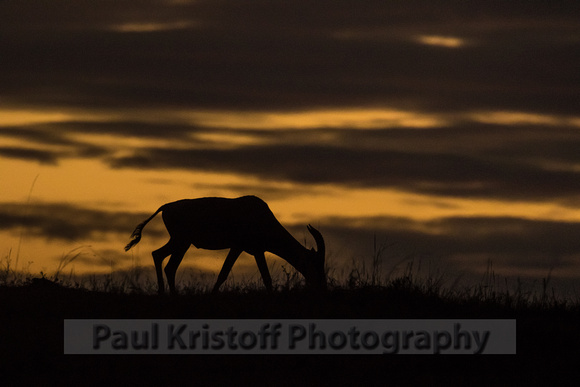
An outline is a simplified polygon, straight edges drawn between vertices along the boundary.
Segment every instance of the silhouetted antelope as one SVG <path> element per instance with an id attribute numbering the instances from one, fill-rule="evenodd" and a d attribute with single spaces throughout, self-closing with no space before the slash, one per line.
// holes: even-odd
<path id="1" fill-rule="evenodd" d="M 268 251 L 284 259 L 303 275 L 308 287 L 322 289 L 326 287 L 325 264 L 325 244 L 321 233 L 309 224 L 307 228 L 317 243 L 317 251 L 303 247 L 279 222 L 264 201 L 254 196 L 245 196 L 236 199 L 212 198 L 187 199 L 165 204 L 146 220 L 138 225 L 132 234 L 132 240 L 125 248 L 126 252 L 140 241 L 142 231 L 146 224 L 160 212 L 170 237 L 169 242 L 159 249 L 152 252 L 159 286 L 158 291 L 161 295 L 164 291 L 162 263 L 167 256 L 172 255 L 165 269 L 168 283 L 171 293 L 175 294 L 175 277 L 177 269 L 185 253 L 192 244 L 198 248 L 213 250 L 230 249 L 213 289 L 215 293 L 226 279 L 233 265 L 239 256 L 244 251 L 254 256 L 266 288 L 272 291 L 272 282 L 265 259 L 264 252 Z"/>

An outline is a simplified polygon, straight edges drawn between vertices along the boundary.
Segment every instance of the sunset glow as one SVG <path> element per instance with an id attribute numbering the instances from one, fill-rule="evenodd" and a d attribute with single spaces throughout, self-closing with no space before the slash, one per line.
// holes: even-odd
<path id="1" fill-rule="evenodd" d="M 444 125 L 446 121 L 435 115 L 424 114 L 420 112 L 404 111 L 388 109 L 344 109 L 340 110 L 328 110 L 293 112 L 265 113 L 223 112 L 191 112 L 191 122 L 208 127 L 225 127 L 235 129 L 290 129 L 339 128 L 382 129 L 391 127 L 414 128 L 425 128 Z"/>
<path id="2" fill-rule="evenodd" d="M 458 48 L 464 46 L 465 44 L 464 40 L 456 37 L 447 36 L 425 35 L 417 37 L 417 41 L 422 44 L 450 48 Z"/>

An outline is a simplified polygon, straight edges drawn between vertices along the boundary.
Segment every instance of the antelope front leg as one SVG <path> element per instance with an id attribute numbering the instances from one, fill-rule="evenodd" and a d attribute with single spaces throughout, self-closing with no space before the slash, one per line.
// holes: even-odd
<path id="1" fill-rule="evenodd" d="M 225 281 L 235 262 L 239 256 L 243 251 L 238 249 L 232 248 L 229 252 L 223 265 L 213 289 L 212 293 L 217 293 L 220 287 Z"/>
<path id="2" fill-rule="evenodd" d="M 272 281 L 268 268 L 263 251 L 262 253 L 259 253 L 254 256 L 258 267 L 260 271 L 264 284 L 267 290 L 270 292 L 273 290 Z"/>

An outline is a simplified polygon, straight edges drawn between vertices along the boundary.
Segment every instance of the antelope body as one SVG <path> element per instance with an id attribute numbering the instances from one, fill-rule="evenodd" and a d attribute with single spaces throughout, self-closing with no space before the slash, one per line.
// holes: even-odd
<path id="1" fill-rule="evenodd" d="M 263 252 L 268 251 L 286 260 L 305 277 L 307 286 L 320 289 L 326 287 L 326 278 L 324 269 L 325 255 L 325 246 L 322 234 L 309 224 L 308 229 L 317 243 L 317 251 L 303 247 L 279 222 L 264 201 L 254 196 L 245 196 L 234 199 L 219 198 L 213 197 L 181 200 L 163 205 L 149 218 L 137 226 L 133 233 L 131 242 L 125 247 L 125 252 L 140 241 L 142 231 L 146 224 L 160 212 L 170 237 L 169 242 L 162 247 L 152 252 L 156 270 L 160 295 L 164 290 L 162 263 L 167 256 L 172 255 L 165 269 L 168 283 L 171 293 L 175 294 L 175 276 L 177 269 L 190 245 L 203 249 L 213 250 L 230 249 L 213 289 L 215 293 L 226 279 L 233 265 L 239 256 L 244 251 L 254 256 L 266 288 L 272 291 L 272 282 Z"/>

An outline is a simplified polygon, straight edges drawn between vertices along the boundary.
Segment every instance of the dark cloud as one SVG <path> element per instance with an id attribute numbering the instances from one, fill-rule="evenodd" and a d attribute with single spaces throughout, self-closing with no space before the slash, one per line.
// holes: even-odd
<path id="1" fill-rule="evenodd" d="M 361 248 L 360 256 L 372 256 L 373 234 L 381 246 L 382 242 L 387 248 L 385 258 L 388 264 L 394 264 L 404 257 L 419 259 L 423 257 L 437 257 L 443 262 L 449 262 L 450 258 L 456 259 L 453 264 L 463 261 L 463 265 L 475 268 L 478 264 L 475 259 L 482 261 L 492 259 L 497 266 L 510 269 L 514 272 L 531 268 L 541 268 L 546 276 L 551 267 L 565 268 L 574 271 L 578 269 L 578 261 L 574 258 L 580 255 L 580 240 L 576 237 L 580 231 L 580 225 L 575 223 L 503 217 L 453 217 L 421 222 L 404 218 L 380 217 L 363 219 L 357 218 L 356 223 L 360 227 L 352 228 L 353 220 L 348 218 L 333 217 L 322 221 L 321 229 L 334 240 L 333 246 L 349 247 L 354 250 Z M 353 246 L 344 246 L 344 241 L 350 242 Z"/>
<path id="2" fill-rule="evenodd" d="M 572 2 L 537 5 L 486 2 L 476 6 L 454 2 L 443 5 L 427 1 L 397 2 L 368 1 L 355 4 L 340 2 L 277 2 L 199 1 L 178 3 L 166 1 L 100 2 L 52 2 L 41 7 L 35 2 L 1 2 L 0 33 L 11 38 L 2 42 L 3 62 L 0 74 L 3 98 L 12 103 L 42 106 L 113 107 L 159 107 L 242 109 L 290 109 L 335 106 L 385 105 L 451 111 L 472 109 L 520 110 L 577 114 L 580 53 L 577 49 L 579 28 L 572 10 L 578 6 Z M 456 49 L 418 44 L 413 39 L 420 35 L 446 35 L 464 39 L 472 44 Z M 135 26 L 132 32 L 119 32 L 122 25 Z M 151 31 L 143 32 L 149 24 Z"/>
<path id="3" fill-rule="evenodd" d="M 91 122 L 83 121 L 72 121 L 55 124 L 46 125 L 42 125 L 45 130 L 50 131 L 58 130 L 65 134 L 109 134 L 122 137 L 136 137 L 150 139 L 159 139 L 184 140 L 203 129 L 192 125 L 164 122 L 157 123 L 142 121 L 112 121 Z"/>
<path id="4" fill-rule="evenodd" d="M 0 135 L 2 136 L 16 138 L 28 142 L 50 145 L 75 145 L 74 141 L 67 138 L 62 134 L 57 131 L 46 130 L 41 127 L 29 126 L 25 128 L 18 126 L 4 126 L 0 128 Z"/>
<path id="5" fill-rule="evenodd" d="M 337 145 L 311 144 L 296 145 L 270 144 L 266 146 L 249 146 L 230 149 L 178 149 L 152 148 L 137 150 L 133 156 L 115 157 L 109 162 L 115 168 L 170 169 L 205 170 L 240 173 L 258 176 L 266 180 L 286 180 L 303 183 L 330 183 L 366 187 L 394 187 L 404 190 L 441 195 L 469 197 L 489 197 L 512 200 L 556 200 L 573 198 L 580 189 L 580 175 L 571 168 L 577 163 L 580 156 L 573 152 L 574 146 L 580 145 L 580 139 L 572 140 L 563 135 L 561 139 L 553 138 L 552 146 L 544 150 L 541 145 L 543 137 L 538 133 L 535 139 L 521 140 L 513 144 L 513 154 L 508 141 L 495 146 L 492 139 L 499 133 L 492 129 L 487 135 L 471 133 L 471 137 L 465 133 L 456 137 L 450 132 L 434 130 L 418 131 L 351 132 L 344 134 L 345 144 L 337 140 Z M 559 140 L 571 152 L 561 154 L 556 151 Z M 526 154 L 523 149 L 543 149 L 537 154 Z M 455 141 L 454 152 L 437 151 L 438 147 L 449 149 Z M 551 163 L 559 163 L 559 168 L 551 168 Z M 346 139 L 353 139 L 347 146 Z"/>
<path id="6" fill-rule="evenodd" d="M 363 257 L 372 253 L 373 234 L 379 243 L 387 242 L 389 259 L 396 260 L 402 256 L 419 257 L 426 255 L 444 257 L 496 257 L 501 264 L 515 269 L 537 267 L 549 269 L 550 265 L 577 265 L 568 258 L 580 255 L 580 224 L 556 221 L 538 220 L 504 217 L 451 217 L 428 221 L 417 221 L 406 218 L 386 217 L 357 218 L 353 228 L 353 219 L 337 217 L 318 220 L 317 226 L 323 233 L 334 253 L 338 250 L 346 248 L 350 253 L 357 252 Z M 40 235 L 50 238 L 74 241 L 98 239 L 105 233 L 128 238 L 135 226 L 151 213 L 112 212 L 95 210 L 66 204 L 1 204 L 0 209 L 0 229 L 23 229 L 27 234 Z M 159 221 L 148 226 L 147 235 L 159 237 L 166 235 L 162 225 Z M 295 236 L 306 235 L 305 225 L 285 224 Z M 105 260 L 102 254 L 83 254 L 84 259 Z M 313 242 L 306 237 L 306 245 L 310 246 Z"/>
<path id="7" fill-rule="evenodd" d="M 58 155 L 53 152 L 44 150 L 34 149 L 19 147 L 0 147 L 0 155 L 4 157 L 24 160 L 31 161 L 36 161 L 43 164 L 56 164 L 58 159 Z"/>
<path id="8" fill-rule="evenodd" d="M 120 121 L 112 120 L 110 121 L 66 121 L 62 122 L 21 126 L 6 126 L 0 127 L 0 136 L 15 138 L 28 142 L 49 145 L 57 145 L 68 146 L 78 149 L 97 146 L 84 141 L 72 139 L 84 134 L 109 135 L 120 137 L 134 137 L 148 139 L 188 140 L 197 132 L 204 132 L 208 130 L 190 125 L 165 122 L 161 123 L 155 123 L 143 121 Z M 87 151 L 79 151 L 79 153 L 87 153 Z"/>
<path id="9" fill-rule="evenodd" d="M 0 205 L 0 229 L 10 230 L 20 228 L 26 230 L 27 234 L 39 235 L 50 239 L 77 240 L 95 238 L 97 234 L 110 233 L 116 233 L 129 236 L 136 225 L 151 214 L 139 214 L 123 212 L 109 212 L 83 208 L 68 204 L 55 203 L 49 204 L 21 204 L 5 203 Z M 151 235 L 157 235 L 162 231 L 157 228 L 150 226 Z"/>
<path id="10" fill-rule="evenodd" d="M 266 200 L 276 200 L 292 198 L 297 198 L 303 195 L 307 195 L 312 198 L 313 193 L 309 191 L 301 191 L 295 187 L 284 187 L 283 185 L 273 184 L 266 184 L 262 182 L 258 184 L 214 184 L 196 183 L 192 185 L 194 192 L 202 191 L 209 192 L 216 192 L 215 194 L 211 194 L 207 196 L 225 196 L 221 194 L 224 190 L 237 192 L 239 196 L 252 195 L 257 196 Z"/>
<path id="11" fill-rule="evenodd" d="M 580 133 L 577 128 L 562 126 L 477 124 L 466 121 L 454 126 L 423 129 L 407 128 L 372 129 L 322 128 L 300 131 L 290 129 L 252 130 L 209 128 L 184 124 L 129 121 L 91 122 L 77 121 L 26 127 L 0 128 L 0 134 L 37 144 L 35 149 L 0 147 L 1 156 L 55 164 L 62 158 L 79 157 L 100 159 L 115 168 L 206 170 L 218 172 L 241 173 L 272 181 L 283 180 L 307 184 L 320 182 L 363 187 L 392 187 L 408 191 L 460 197 L 485 197 L 512 200 L 555 200 L 568 205 L 577 206 L 576 194 L 580 189 L 580 176 L 575 168 L 580 162 Z M 111 143 L 107 146 L 91 144 L 90 139 L 80 140 L 82 134 L 109 134 L 114 136 L 164 140 L 159 147 L 139 148 Z M 204 137 L 205 134 L 254 138 L 259 145 L 224 144 Z"/>
<path id="12" fill-rule="evenodd" d="M 85 142 L 70 140 L 65 133 L 51 132 L 47 130 L 39 130 L 35 128 L 9 127 L 4 127 L 0 129 L 0 136 L 22 140 L 29 145 L 33 145 L 35 148 L 17 146 L 9 147 L 0 147 L 0 155 L 6 158 L 23 159 L 21 160 L 35 161 L 42 164 L 49 164 L 56 165 L 62 158 L 93 158 L 104 157 L 112 151 L 109 148 Z"/>
<path id="13" fill-rule="evenodd" d="M 420 221 L 400 217 L 376 217 L 360 218 L 333 217 L 317 220 L 316 226 L 322 232 L 327 243 L 329 267 L 333 270 L 330 276 L 348 275 L 352 265 L 364 269 L 373 255 L 373 245 L 384 249 L 381 256 L 381 275 L 391 274 L 396 275 L 412 261 L 416 269 L 423 264 L 421 275 L 441 273 L 454 280 L 458 273 L 470 280 L 479 281 L 490 259 L 498 274 L 528 279 L 548 276 L 551 270 L 574 273 L 579 269 L 580 243 L 580 225 L 573 223 L 505 217 L 451 217 L 427 221 Z M 128 240 L 130 233 L 139 222 L 148 217 L 150 213 L 133 214 L 121 211 L 115 212 L 95 210 L 66 204 L 1 204 L 0 209 L 0 230 L 21 230 L 24 236 L 36 235 L 46 238 L 87 244 L 107 238 Z M 93 268 L 114 268 L 124 264 L 133 264 L 131 256 L 122 252 L 123 243 L 119 243 L 119 249 L 112 248 L 99 250 L 83 245 L 55 258 L 64 268 L 60 271 L 66 274 L 76 264 L 88 265 Z M 304 224 L 285 224 L 286 228 L 302 243 L 309 248 L 315 244 L 307 232 Z M 164 238 L 166 234 L 161 222 L 152 222 L 145 231 L 149 237 Z M 151 265 L 146 259 L 144 265 Z"/>

